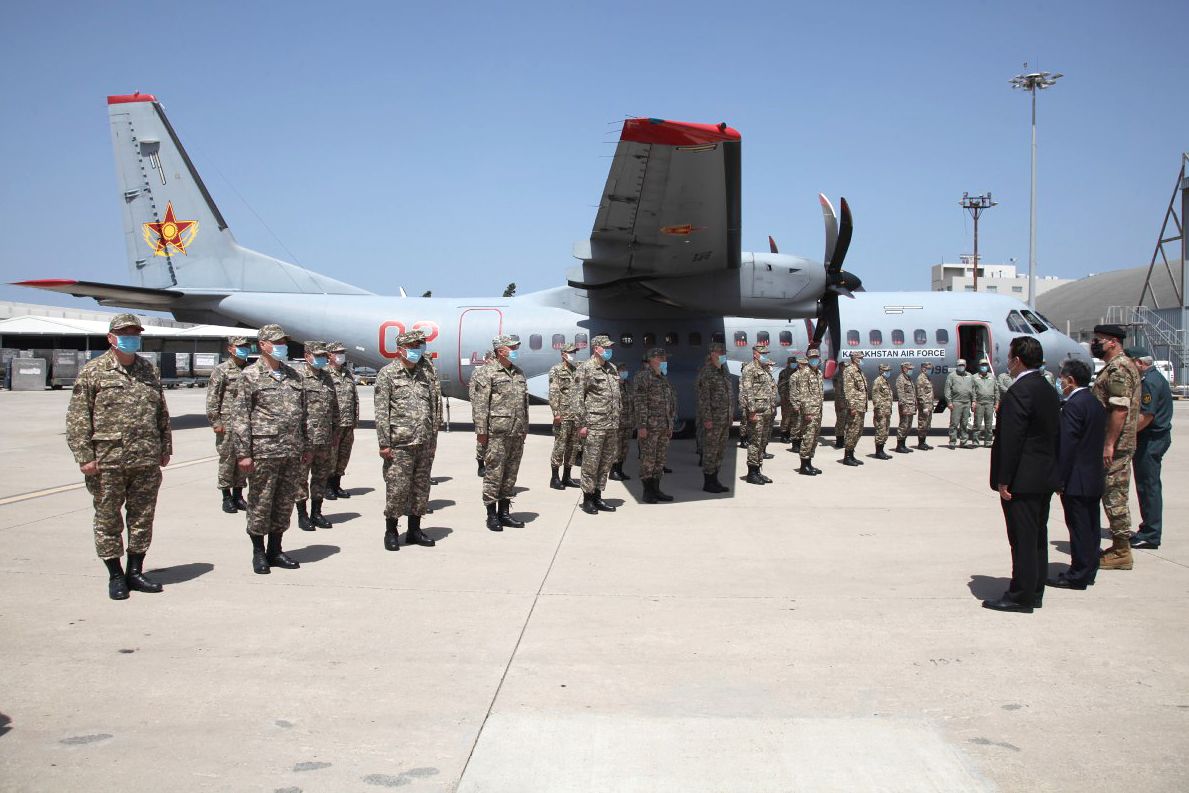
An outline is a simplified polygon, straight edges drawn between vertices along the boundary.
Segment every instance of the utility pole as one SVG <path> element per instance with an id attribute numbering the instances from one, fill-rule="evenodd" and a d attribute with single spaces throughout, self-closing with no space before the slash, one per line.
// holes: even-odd
<path id="1" fill-rule="evenodd" d="M 980 215 L 986 210 L 998 204 L 992 200 L 990 192 L 985 194 L 971 197 L 968 192 L 964 192 L 960 205 L 970 213 L 973 219 L 974 229 L 974 239 L 973 272 L 974 276 L 973 291 L 978 292 L 979 260 L 979 241 L 978 232 Z"/>
<path id="2" fill-rule="evenodd" d="M 1036 95 L 1038 90 L 1046 89 L 1054 85 L 1058 79 L 1062 77 L 1061 73 L 1036 72 L 1017 75 L 1010 81 L 1013 88 L 1025 90 L 1031 93 L 1032 116 L 1031 133 L 1031 177 L 1029 259 L 1029 287 L 1028 306 L 1035 311 L 1036 301 L 1036 252 L 1037 156 L 1037 128 Z"/>

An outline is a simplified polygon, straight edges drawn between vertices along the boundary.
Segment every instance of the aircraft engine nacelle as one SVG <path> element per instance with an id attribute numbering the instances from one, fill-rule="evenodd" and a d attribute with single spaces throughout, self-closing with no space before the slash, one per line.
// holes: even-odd
<path id="1" fill-rule="evenodd" d="M 818 301 L 825 287 L 825 271 L 821 264 L 799 257 L 782 254 L 750 253 L 744 252 L 739 270 L 727 270 L 669 279 L 644 280 L 640 284 L 665 300 L 688 309 L 716 315 L 779 319 L 816 318 Z"/>

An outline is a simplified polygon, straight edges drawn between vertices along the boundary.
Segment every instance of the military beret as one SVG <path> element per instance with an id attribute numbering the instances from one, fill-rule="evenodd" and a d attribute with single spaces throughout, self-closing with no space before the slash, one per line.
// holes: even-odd
<path id="1" fill-rule="evenodd" d="M 708 351 L 710 353 L 715 353 L 726 354 L 726 349 L 725 344 L 716 342 L 710 344 Z"/>
<path id="2" fill-rule="evenodd" d="M 398 335 L 397 342 L 398 346 L 415 346 L 423 343 L 425 339 L 425 335 L 423 331 L 416 329 Z"/>
<path id="3" fill-rule="evenodd" d="M 346 348 L 343 342 L 339 341 L 334 341 L 327 343 L 326 348 L 328 353 L 346 352 Z"/>
<path id="4" fill-rule="evenodd" d="M 883 372 L 890 371 L 891 368 L 889 364 L 883 363 L 879 363 L 879 371 Z"/>
<path id="5" fill-rule="evenodd" d="M 807 359 L 812 358 L 820 358 L 820 352 L 817 348 L 813 348 L 807 351 Z"/>
<path id="6" fill-rule="evenodd" d="M 278 324 L 268 324 L 261 327 L 258 332 L 257 337 L 259 341 L 266 341 L 275 342 L 287 339 L 288 337 L 283 328 Z"/>
<path id="7" fill-rule="evenodd" d="M 249 339 L 245 336 L 230 336 L 227 343 L 231 346 L 245 346 L 249 344 Z"/>
<path id="8" fill-rule="evenodd" d="M 1113 337 L 1117 339 L 1122 340 L 1126 338 L 1127 333 L 1126 329 L 1119 325 L 1115 324 L 1101 324 L 1094 326 L 1093 333 L 1097 335 Z"/>
<path id="9" fill-rule="evenodd" d="M 569 354 L 573 354 L 578 352 L 578 348 L 576 344 L 570 343 L 562 346 L 562 352 Z"/>
<path id="10" fill-rule="evenodd" d="M 307 340 L 303 345 L 305 352 L 309 354 L 326 354 L 326 349 L 325 342 L 316 340 Z"/>
<path id="11" fill-rule="evenodd" d="M 601 334 L 594 337 L 590 343 L 592 347 L 607 347 L 614 346 L 614 342 L 607 336 Z"/>
<path id="12" fill-rule="evenodd" d="M 763 354 L 767 353 L 769 348 L 767 344 L 757 344 L 752 347 L 752 351 Z"/>
<path id="13" fill-rule="evenodd" d="M 667 358 L 667 352 L 664 348 L 654 347 L 647 350 L 646 358 L 650 359 L 659 357 L 660 358 Z"/>
<path id="14" fill-rule="evenodd" d="M 114 331 L 125 328 L 131 327 L 135 327 L 143 330 L 143 326 L 140 320 L 134 314 L 128 313 L 121 313 L 113 317 L 109 324 L 109 331 Z"/>
<path id="15" fill-rule="evenodd" d="M 1148 358 L 1152 357 L 1151 353 L 1145 348 L 1136 346 L 1138 347 L 1130 347 L 1124 349 L 1124 354 L 1128 357 L 1134 360 L 1144 358 Z"/>
<path id="16" fill-rule="evenodd" d="M 497 336 L 492 339 L 492 346 L 494 350 L 501 347 L 518 347 L 520 344 L 519 340 L 510 335 L 505 334 Z"/>

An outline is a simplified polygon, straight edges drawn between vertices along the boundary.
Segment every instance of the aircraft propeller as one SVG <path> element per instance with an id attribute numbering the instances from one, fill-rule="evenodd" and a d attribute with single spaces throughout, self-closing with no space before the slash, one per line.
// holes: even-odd
<path id="1" fill-rule="evenodd" d="M 826 234 L 824 265 L 826 272 L 826 287 L 819 302 L 819 316 L 810 345 L 810 349 L 819 349 L 827 329 L 830 334 L 832 356 L 839 354 L 841 343 L 840 316 L 838 302 L 839 296 L 844 295 L 853 299 L 853 291 L 862 291 L 862 281 L 856 276 L 841 269 L 851 241 L 853 230 L 851 211 L 845 198 L 840 198 L 841 222 L 837 218 L 828 198 L 823 194 L 819 194 L 819 202 L 822 208 Z"/>

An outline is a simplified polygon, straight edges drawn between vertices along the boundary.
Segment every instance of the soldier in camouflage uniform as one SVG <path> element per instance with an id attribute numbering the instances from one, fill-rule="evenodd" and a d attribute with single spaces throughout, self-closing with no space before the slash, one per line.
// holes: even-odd
<path id="1" fill-rule="evenodd" d="M 935 404 L 934 388 L 929 377 L 932 365 L 926 362 L 921 364 L 921 371 L 915 382 L 917 401 L 917 425 L 918 443 L 916 448 L 922 450 L 930 450 L 934 448 L 926 442 L 928 432 L 931 427 L 932 417 Z"/>
<path id="2" fill-rule="evenodd" d="M 397 338 L 397 358 L 378 372 L 374 392 L 375 422 L 386 492 L 384 548 L 390 551 L 399 551 L 398 521 L 401 515 L 408 515 L 407 543 L 432 548 L 437 543 L 422 532 L 421 520 L 428 510 L 431 468 L 436 451 L 437 426 L 434 422 L 437 411 L 433 369 L 420 365 L 428 359 L 424 354 L 424 334 L 419 329 L 400 334 Z"/>
<path id="3" fill-rule="evenodd" d="M 790 377 L 788 389 L 791 412 L 789 430 L 788 434 L 791 452 L 799 452 L 803 425 L 799 395 L 803 389 L 801 381 L 808 377 L 812 378 L 808 356 L 803 354 L 797 357 L 797 367 Z"/>
<path id="4" fill-rule="evenodd" d="M 608 475 L 609 479 L 617 481 L 627 481 L 631 479 L 623 470 L 623 466 L 626 461 L 630 445 L 630 441 L 635 431 L 633 424 L 632 387 L 629 371 L 621 364 L 618 368 L 620 395 L 620 405 L 619 426 L 615 459 L 616 461 Z"/>
<path id="5" fill-rule="evenodd" d="M 917 400 L 916 387 L 911 376 L 914 365 L 909 361 L 903 361 L 901 365 L 901 371 L 895 382 L 895 395 L 897 404 L 899 420 L 897 435 L 897 445 L 893 451 L 900 453 L 910 453 L 913 451 L 906 445 L 907 437 L 912 427 L 913 420 L 917 413 Z"/>
<path id="6" fill-rule="evenodd" d="M 229 337 L 227 348 L 231 357 L 214 368 L 209 379 L 206 396 L 206 414 L 215 434 L 218 459 L 217 487 L 222 491 L 222 510 L 228 514 L 247 509 L 242 493 L 248 477 L 236 466 L 231 418 L 238 391 L 238 382 L 243 370 L 248 364 L 248 357 L 251 350 L 248 338 L 243 336 Z"/>
<path id="7" fill-rule="evenodd" d="M 341 420 L 334 380 L 328 372 L 328 354 L 324 343 L 320 341 L 308 341 L 304 343 L 306 363 L 298 369 L 306 395 L 307 423 L 307 449 L 313 454 L 310 463 L 303 471 L 295 497 L 300 529 L 313 531 L 314 527 L 331 529 L 332 525 L 322 514 L 321 508 L 326 494 L 328 481 L 333 471 L 333 453 Z M 310 509 L 307 515 L 307 498 L 311 499 Z"/>
<path id="8" fill-rule="evenodd" d="M 631 414 L 634 418 L 633 423 L 637 428 L 641 457 L 640 466 L 644 503 L 671 502 L 674 498 L 660 490 L 660 485 L 676 415 L 676 402 L 674 389 L 667 378 L 668 369 L 667 352 L 662 348 L 652 348 L 647 351 L 647 365 L 635 377 L 632 389 Z"/>
<path id="9" fill-rule="evenodd" d="M 253 569 L 256 574 L 269 574 L 271 566 L 294 570 L 301 565 L 283 552 L 282 537 L 289 525 L 300 482 L 312 457 L 307 445 L 307 413 L 306 394 L 301 375 L 287 364 L 288 338 L 280 325 L 268 324 L 259 329 L 257 337 L 261 354 L 258 360 L 244 370 L 233 415 L 234 443 L 240 469 L 248 474 L 247 532 L 253 544 Z"/>
<path id="10" fill-rule="evenodd" d="M 802 475 L 818 475 L 823 472 L 812 464 L 819 438 L 824 397 L 824 386 L 819 349 L 813 348 L 808 351 L 806 358 L 808 365 L 804 373 L 794 380 L 794 399 L 799 405 L 801 416 L 801 437 L 799 449 L 800 465 L 798 473 Z"/>
<path id="11" fill-rule="evenodd" d="M 1000 386 L 990 374 L 989 361 L 985 358 L 979 361 L 979 372 L 973 376 L 973 394 L 974 430 L 971 441 L 977 445 L 980 441 L 984 447 L 991 447 L 993 439 L 992 429 L 993 417 L 998 405 L 1000 397 Z"/>
<path id="12" fill-rule="evenodd" d="M 551 470 L 550 488 L 562 490 L 568 487 L 579 487 L 579 483 L 572 479 L 571 472 L 578 445 L 577 426 L 571 395 L 576 364 L 574 358 L 578 347 L 571 343 L 561 348 L 561 361 L 550 369 L 548 376 L 550 409 L 553 415 L 553 428 L 554 442 L 550 460 Z"/>
<path id="13" fill-rule="evenodd" d="M 614 507 L 603 501 L 602 492 L 615 457 L 621 410 L 619 376 L 616 367 L 610 363 L 613 352 L 613 342 L 607 335 L 597 335 L 591 342 L 591 357 L 579 366 L 574 385 L 575 410 L 578 416 L 579 435 L 583 440 L 583 459 L 581 473 L 581 485 L 583 493 L 582 511 L 593 516 L 600 511 L 616 511 Z"/>
<path id="14" fill-rule="evenodd" d="M 1130 546 L 1131 522 L 1128 499 L 1130 486 L 1131 464 L 1137 444 L 1137 426 L 1141 403 L 1142 379 L 1133 361 L 1124 354 L 1122 345 L 1126 335 L 1125 329 L 1116 325 L 1096 325 L 1090 351 L 1092 355 L 1107 362 L 1092 384 L 1093 393 L 1108 413 L 1103 455 L 1105 482 L 1102 502 L 1110 527 L 1113 546 L 1102 554 L 1099 570 L 1129 570 L 1133 568 L 1133 559 Z"/>
<path id="15" fill-rule="evenodd" d="M 422 355 L 417 365 L 424 370 L 430 383 L 431 393 L 431 420 L 433 428 L 429 441 L 431 457 L 431 464 L 435 460 L 439 434 L 443 422 L 444 404 L 440 378 L 433 360 L 435 356 L 432 353 L 428 355 Z M 428 483 L 432 486 L 438 483 L 431 475 Z M 431 514 L 434 510 L 428 507 L 426 514 Z"/>
<path id="16" fill-rule="evenodd" d="M 502 335 L 493 339 L 494 360 L 480 369 L 474 376 L 478 381 L 474 386 L 475 400 L 472 405 L 475 418 L 475 429 L 479 442 L 486 444 L 482 496 L 487 512 L 486 528 L 493 531 L 502 531 L 503 527 L 523 527 L 524 523 L 511 517 L 510 508 L 528 429 L 528 396 L 526 379 L 522 370 L 514 364 L 519 352 L 520 341 L 508 335 Z"/>
<path id="17" fill-rule="evenodd" d="M 944 383 L 943 392 L 950 413 L 949 422 L 949 448 L 953 449 L 960 443 L 961 447 L 973 446 L 973 434 L 969 428 L 974 387 L 974 379 L 966 370 L 965 361 L 959 359 L 954 371 L 948 374 Z"/>
<path id="18" fill-rule="evenodd" d="M 891 366 L 882 362 L 879 366 L 879 372 L 872 382 L 871 389 L 871 399 L 873 407 L 873 415 L 874 439 L 876 450 L 874 457 L 881 460 L 888 460 L 893 458 L 884 450 L 889 434 L 889 429 L 893 400 L 893 394 L 889 380 Z"/>
<path id="19" fill-rule="evenodd" d="M 845 430 L 848 420 L 848 405 L 844 399 L 839 399 L 838 396 L 844 392 L 845 373 L 848 367 L 848 361 L 844 358 L 840 358 L 832 382 L 834 396 L 835 394 L 834 405 L 836 420 L 834 430 L 835 448 L 842 449 L 845 443 Z"/>
<path id="20" fill-rule="evenodd" d="M 864 463 L 855 457 L 855 448 L 862 435 L 869 396 L 867 380 L 862 371 L 861 362 L 864 356 L 862 352 L 855 351 L 850 354 L 850 365 L 846 368 L 843 379 L 842 399 L 846 406 L 847 423 L 844 430 L 844 444 L 845 452 L 843 464 L 849 466 L 858 466 Z"/>
<path id="21" fill-rule="evenodd" d="M 477 375 L 481 367 L 491 363 L 494 359 L 494 352 L 490 351 L 485 353 L 483 365 L 473 368 L 470 379 L 468 383 L 468 400 L 473 408 L 475 401 L 475 387 L 478 381 L 474 375 Z M 476 440 L 476 450 L 477 472 L 478 477 L 483 478 L 485 475 L 485 468 L 484 461 L 486 453 L 486 441 L 480 441 L 477 435 Z"/>
<path id="22" fill-rule="evenodd" d="M 789 395 L 790 391 L 790 381 L 793 374 L 797 371 L 796 360 L 794 356 L 789 356 L 786 361 L 786 366 L 781 370 L 777 380 L 777 392 L 780 404 L 780 438 L 782 442 L 787 443 L 791 441 L 790 433 L 794 415 L 792 403 Z"/>
<path id="23" fill-rule="evenodd" d="M 748 473 L 744 479 L 748 483 L 760 485 L 773 481 L 762 473 L 762 466 L 765 458 L 774 407 L 774 385 L 769 369 L 764 363 L 768 353 L 768 346 L 764 344 L 753 345 L 753 360 L 743 365 L 740 376 L 738 401 L 743 419 L 749 427 L 748 434 L 749 443 L 747 459 Z"/>
<path id="24" fill-rule="evenodd" d="M 998 397 L 1000 402 L 1015 381 L 1008 372 L 1005 371 L 996 377 L 996 382 L 999 392 Z"/>
<path id="25" fill-rule="evenodd" d="M 729 439 L 732 412 L 730 379 L 725 366 L 726 356 L 725 344 L 712 343 L 706 361 L 698 373 L 696 381 L 696 404 L 697 422 L 703 433 L 701 465 L 703 469 L 704 481 L 703 491 L 713 493 L 729 492 L 729 488 L 723 485 L 717 477 Z"/>
<path id="26" fill-rule="evenodd" d="M 163 591 L 161 585 L 143 575 L 143 561 L 151 542 L 156 502 L 162 478 L 161 468 L 167 465 L 173 450 L 169 414 L 158 375 L 151 363 L 136 354 L 140 347 L 141 321 L 133 314 L 118 314 L 110 321 L 107 339 L 112 349 L 85 364 L 75 381 L 66 417 L 66 439 L 94 503 L 93 536 L 97 553 L 109 572 L 108 593 L 112 600 L 128 599 L 129 590 L 154 593 Z M 128 566 L 126 575 L 122 567 L 124 523 L 120 508 L 126 511 L 128 536 Z"/>
<path id="27" fill-rule="evenodd" d="M 351 494 L 342 488 L 342 480 L 349 462 L 354 443 L 354 432 L 359 420 L 359 405 L 357 387 L 353 374 L 345 365 L 347 360 L 346 347 L 341 341 L 335 341 L 327 345 L 327 352 L 329 356 L 330 375 L 334 383 L 339 411 L 339 430 L 336 442 L 332 451 L 333 475 L 330 479 L 325 497 L 330 500 L 351 498 Z"/>

